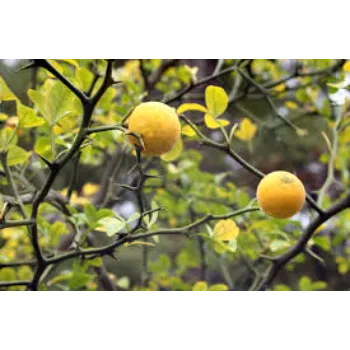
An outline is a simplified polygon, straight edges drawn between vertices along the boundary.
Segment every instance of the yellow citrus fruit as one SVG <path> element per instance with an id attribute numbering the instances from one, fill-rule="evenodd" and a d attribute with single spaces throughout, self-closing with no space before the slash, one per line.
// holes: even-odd
<path id="1" fill-rule="evenodd" d="M 260 182 L 257 189 L 257 200 L 262 210 L 267 214 L 275 218 L 287 218 L 291 217 L 300 211 L 305 201 L 306 192 L 302 182 L 294 175 L 285 171 L 275 171 L 265 176 Z"/>
<path id="2" fill-rule="evenodd" d="M 174 108 L 172 108 L 163 103 L 157 102 L 146 102 L 139 105 L 134 109 L 129 118 L 129 124 L 128 128 L 130 132 L 135 132 L 141 136 L 145 147 L 143 151 L 144 154 L 154 156 L 159 156 L 170 151 L 173 148 L 180 137 L 181 133 L 181 127 L 179 119 Z M 134 144 L 140 146 L 138 139 L 130 134 L 128 137 L 130 142 Z"/>

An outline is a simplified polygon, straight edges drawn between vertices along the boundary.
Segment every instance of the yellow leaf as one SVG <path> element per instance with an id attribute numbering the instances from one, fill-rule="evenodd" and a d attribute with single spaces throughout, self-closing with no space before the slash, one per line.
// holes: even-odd
<path id="1" fill-rule="evenodd" d="M 293 110 L 298 109 L 298 104 L 296 102 L 292 101 L 286 101 L 285 104 L 286 107 Z"/>
<path id="2" fill-rule="evenodd" d="M 0 102 L 2 101 L 6 101 L 17 100 L 17 98 L 15 95 L 9 88 L 2 77 L 0 75 Z"/>
<path id="3" fill-rule="evenodd" d="M 350 71 L 350 61 L 347 61 L 343 66 L 343 71 L 349 73 Z"/>
<path id="4" fill-rule="evenodd" d="M 2 113 L 0 113 L 0 121 L 3 121 L 7 119 L 8 117 L 6 114 Z"/>
<path id="5" fill-rule="evenodd" d="M 190 125 L 185 125 L 182 129 L 182 134 L 187 136 L 191 137 L 196 135 L 196 133 L 192 128 Z"/>
<path id="6" fill-rule="evenodd" d="M 92 196 L 98 191 L 99 187 L 99 185 L 95 184 L 89 182 L 84 185 L 82 191 L 84 196 L 88 196 L 88 197 Z"/>
<path id="7" fill-rule="evenodd" d="M 58 72 L 63 73 L 63 69 L 60 64 L 53 59 L 48 59 L 49 62 Z M 48 72 L 47 72 L 48 76 L 52 78 L 55 76 L 52 73 Z"/>
<path id="8" fill-rule="evenodd" d="M 280 84 L 276 86 L 275 85 L 274 90 L 277 92 L 282 92 L 284 91 L 286 87 L 285 84 Z"/>
<path id="9" fill-rule="evenodd" d="M 216 119 L 212 116 L 208 114 L 206 114 L 205 117 L 205 123 L 208 128 L 212 129 L 216 129 L 220 127 L 220 125 L 224 127 L 230 124 L 228 120 L 224 119 L 218 120 Z"/>
<path id="10" fill-rule="evenodd" d="M 155 245 L 153 243 L 140 241 L 133 241 L 135 242 L 127 243 L 129 242 L 124 243 L 124 245 L 125 247 L 135 245 L 147 246 L 154 247 Z"/>
<path id="11" fill-rule="evenodd" d="M 200 282 L 196 282 L 192 289 L 192 291 L 206 291 L 208 290 L 208 286 L 206 282 L 204 281 L 198 281 Z"/>
<path id="12" fill-rule="evenodd" d="M 208 110 L 208 114 L 209 114 L 215 118 L 216 118 L 223 114 L 226 110 L 228 106 L 228 102 L 229 100 L 228 96 L 223 88 L 216 86 L 208 86 L 205 91 L 205 97 L 206 105 Z"/>
<path id="13" fill-rule="evenodd" d="M 238 237 L 239 233 L 239 228 L 236 223 L 233 220 L 230 219 L 226 220 L 221 220 L 215 225 L 214 230 L 214 238 L 221 241 L 229 241 Z"/>
<path id="14" fill-rule="evenodd" d="M 214 284 L 216 285 L 212 285 L 209 289 L 209 291 L 228 291 L 229 287 L 227 285 L 223 284 Z"/>
<path id="15" fill-rule="evenodd" d="M 184 112 L 191 111 L 198 111 L 206 113 L 207 110 L 206 107 L 203 106 L 199 104 L 195 103 L 185 103 L 180 106 L 179 106 L 177 110 L 177 114 L 180 115 L 184 113 Z"/>
<path id="16" fill-rule="evenodd" d="M 315 235 L 320 232 L 326 229 L 327 228 L 327 224 L 323 223 L 325 224 L 322 224 L 316 228 L 315 232 L 314 230 L 314 235 Z"/>
<path id="17" fill-rule="evenodd" d="M 257 127 L 250 119 L 246 118 L 244 118 L 241 123 L 239 127 L 236 131 L 234 135 L 239 139 L 243 141 L 251 141 L 254 137 L 255 136 L 257 131 Z"/>
<path id="18" fill-rule="evenodd" d="M 77 68 L 79 68 L 79 66 L 78 62 L 74 59 L 57 59 L 58 61 L 62 61 L 67 63 Z"/>

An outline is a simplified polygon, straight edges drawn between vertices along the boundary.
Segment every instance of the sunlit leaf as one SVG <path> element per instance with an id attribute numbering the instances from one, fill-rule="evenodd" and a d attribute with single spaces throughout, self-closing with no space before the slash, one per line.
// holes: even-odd
<path id="1" fill-rule="evenodd" d="M 216 118 L 223 114 L 226 110 L 228 106 L 228 96 L 223 88 L 216 86 L 211 86 L 213 85 L 206 87 L 205 94 L 205 100 L 208 112 L 212 117 Z"/>
<path id="2" fill-rule="evenodd" d="M 228 291 L 228 289 L 229 289 L 227 285 L 223 284 L 214 284 L 216 285 L 212 285 L 209 289 L 209 291 Z"/>
<path id="3" fill-rule="evenodd" d="M 281 92 L 285 91 L 286 87 L 285 84 L 280 84 L 276 86 L 275 85 L 274 90 L 277 92 Z"/>
<path id="4" fill-rule="evenodd" d="M 77 68 L 79 68 L 79 66 L 78 62 L 74 59 L 57 59 L 58 61 L 62 61 L 67 63 Z"/>
<path id="5" fill-rule="evenodd" d="M 313 290 L 322 290 L 327 288 L 327 283 L 323 281 L 317 281 L 313 283 L 312 286 Z"/>
<path id="6" fill-rule="evenodd" d="M 122 221 L 116 218 L 112 218 L 109 217 L 105 218 L 104 218 L 98 221 L 99 225 L 103 227 L 104 228 L 107 235 L 107 236 L 111 237 L 115 234 L 122 230 L 125 226 L 125 221 Z"/>
<path id="7" fill-rule="evenodd" d="M 11 143 L 16 143 L 17 140 L 16 135 L 16 130 L 12 128 L 6 127 L 0 130 L 0 150 L 6 150 Z"/>
<path id="8" fill-rule="evenodd" d="M 63 68 L 60 64 L 60 63 L 53 59 L 48 59 L 48 61 L 59 73 L 63 73 Z M 48 75 L 50 78 L 54 78 L 54 75 L 51 73 L 47 71 L 46 71 Z"/>
<path id="9" fill-rule="evenodd" d="M 183 103 L 177 110 L 177 114 L 180 115 L 184 113 L 184 112 L 191 111 L 198 111 L 206 113 L 207 112 L 207 108 L 203 106 L 196 103 Z"/>
<path id="10" fill-rule="evenodd" d="M 306 276 L 302 276 L 304 277 L 301 277 L 298 283 L 300 291 L 311 291 L 313 290 L 312 286 L 312 282 L 310 278 Z"/>
<path id="11" fill-rule="evenodd" d="M 204 281 L 200 281 L 198 282 L 193 286 L 192 291 L 208 291 L 208 286 L 206 282 Z"/>
<path id="12" fill-rule="evenodd" d="M 18 268 L 17 274 L 19 279 L 22 280 L 31 280 L 33 276 L 33 272 L 31 268 L 28 266 L 22 266 Z"/>
<path id="13" fill-rule="evenodd" d="M 0 113 L 0 121 L 4 121 L 9 118 L 8 117 L 6 114 L 2 113 Z"/>
<path id="14" fill-rule="evenodd" d="M 214 228 L 214 238 L 218 240 L 225 241 L 229 241 L 238 237 L 239 233 L 239 228 L 235 222 L 231 219 L 226 219 L 228 220 L 221 220 L 217 222 Z"/>
<path id="15" fill-rule="evenodd" d="M 7 159 L 8 163 L 9 166 L 13 166 L 19 164 L 21 164 L 25 163 L 28 159 L 30 155 L 30 152 L 28 152 L 22 148 L 18 146 L 14 145 L 11 145 L 9 148 Z"/>
<path id="16" fill-rule="evenodd" d="M 291 289 L 286 285 L 282 284 L 278 284 L 274 286 L 274 290 L 277 291 L 291 291 Z"/>
<path id="17" fill-rule="evenodd" d="M 95 194 L 96 194 L 99 189 L 99 185 L 95 184 L 88 182 L 90 183 L 86 183 L 83 187 L 82 192 L 84 195 L 89 197 L 94 195 Z"/>
<path id="18" fill-rule="evenodd" d="M 130 280 L 127 276 L 123 276 L 125 277 L 118 278 L 117 282 L 117 286 L 123 289 L 128 290 L 130 286 Z"/>
<path id="19" fill-rule="evenodd" d="M 3 101 L 8 101 L 17 100 L 17 98 L 7 85 L 2 77 L 0 75 L 0 103 Z"/>
<path id="20" fill-rule="evenodd" d="M 196 133 L 190 125 L 185 125 L 182 129 L 181 131 L 183 135 L 185 135 L 191 137 L 196 136 Z"/>
<path id="21" fill-rule="evenodd" d="M 347 61 L 343 66 L 343 71 L 349 73 L 350 71 L 350 61 Z"/>
<path id="22" fill-rule="evenodd" d="M 250 119 L 246 118 L 244 118 L 237 129 L 234 134 L 236 137 L 242 141 L 250 141 L 253 139 L 257 132 L 257 127 Z"/>
<path id="23" fill-rule="evenodd" d="M 224 119 L 216 119 L 210 115 L 208 114 L 206 114 L 205 117 L 205 122 L 206 126 L 210 129 L 216 129 L 220 128 L 220 124 L 223 128 L 224 127 L 230 124 L 228 120 Z"/>
<path id="24" fill-rule="evenodd" d="M 31 128 L 40 126 L 44 124 L 46 121 L 42 118 L 38 117 L 33 109 L 29 107 L 23 105 L 19 102 L 17 102 L 17 113 L 19 120 L 19 127 L 22 128 Z"/>
<path id="25" fill-rule="evenodd" d="M 292 101 L 286 101 L 285 104 L 286 107 L 292 110 L 298 109 L 298 104 L 296 102 Z"/>

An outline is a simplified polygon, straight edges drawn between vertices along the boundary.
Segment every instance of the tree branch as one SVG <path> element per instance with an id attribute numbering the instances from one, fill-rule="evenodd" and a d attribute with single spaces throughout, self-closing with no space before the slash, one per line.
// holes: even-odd
<path id="1" fill-rule="evenodd" d="M 88 101 L 88 97 L 73 84 L 65 77 L 50 64 L 47 60 L 43 59 L 34 59 L 34 63 L 37 67 L 41 67 L 47 70 L 66 86 L 68 88 L 80 99 L 82 103 L 86 103 Z"/>
<path id="2" fill-rule="evenodd" d="M 48 259 L 47 262 L 49 264 L 55 264 L 77 257 L 91 257 L 108 255 L 112 253 L 116 248 L 125 244 L 126 243 L 130 243 L 142 239 L 158 235 L 187 235 L 189 231 L 206 223 L 212 221 L 226 219 L 230 218 L 250 212 L 258 211 L 261 209 L 257 207 L 250 207 L 242 209 L 233 212 L 221 215 L 213 215 L 209 214 L 193 223 L 182 227 L 177 228 L 152 230 L 144 233 L 135 234 L 131 235 L 124 235 L 115 242 L 111 244 L 102 247 L 94 248 L 87 249 L 79 251 L 71 252 L 55 257 Z"/>

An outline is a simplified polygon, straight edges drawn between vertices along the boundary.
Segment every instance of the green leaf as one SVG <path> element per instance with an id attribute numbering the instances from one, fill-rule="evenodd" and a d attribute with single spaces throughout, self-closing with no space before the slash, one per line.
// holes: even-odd
<path id="1" fill-rule="evenodd" d="M 0 150 L 7 150 L 8 146 L 12 143 L 13 144 L 17 143 L 16 130 L 13 130 L 9 128 L 3 128 L 0 132 Z"/>
<path id="2" fill-rule="evenodd" d="M 16 280 L 16 273 L 14 269 L 10 268 L 4 268 L 0 270 L 0 281 L 12 281 Z"/>
<path id="3" fill-rule="evenodd" d="M 149 271 L 155 274 L 161 274 L 168 273 L 168 271 L 171 267 L 171 261 L 168 255 L 164 254 L 161 254 L 156 261 L 151 261 L 149 264 Z"/>
<path id="4" fill-rule="evenodd" d="M 59 242 L 60 239 L 62 235 L 69 233 L 69 229 L 68 228 L 64 222 L 62 222 L 58 221 L 51 225 L 48 225 L 49 232 L 49 236 L 50 246 L 56 246 Z"/>
<path id="5" fill-rule="evenodd" d="M 74 59 L 58 59 L 56 60 L 61 61 L 69 64 L 75 67 L 75 68 L 79 68 L 79 66 L 78 62 Z"/>
<path id="6" fill-rule="evenodd" d="M 84 205 L 84 213 L 90 225 L 94 224 L 98 219 L 97 218 L 97 212 L 95 208 L 92 204 L 88 203 Z"/>
<path id="7" fill-rule="evenodd" d="M 161 159 L 167 162 L 172 162 L 178 158 L 181 154 L 183 150 L 183 143 L 181 138 L 181 136 L 175 145 L 172 150 L 166 153 L 161 156 Z"/>
<path id="8" fill-rule="evenodd" d="M 69 289 L 72 290 L 78 290 L 86 286 L 87 283 L 93 279 L 93 275 L 89 274 L 86 270 L 87 266 L 85 264 L 81 265 L 77 260 L 73 265 L 73 273 L 70 280 L 69 281 Z"/>
<path id="9" fill-rule="evenodd" d="M 106 217 L 107 218 L 100 219 L 97 223 L 104 227 L 105 230 L 108 237 L 112 237 L 112 236 L 120 231 L 125 227 L 126 223 L 126 222 L 116 218 Z"/>
<path id="10" fill-rule="evenodd" d="M 97 220 L 99 220 L 106 217 L 114 217 L 115 215 L 113 211 L 109 209 L 101 209 L 97 212 L 96 216 Z"/>
<path id="11" fill-rule="evenodd" d="M 101 257 L 97 257 L 88 261 L 90 266 L 96 267 L 100 267 L 101 266 L 103 262 Z"/>
<path id="12" fill-rule="evenodd" d="M 214 284 L 216 285 L 212 285 L 209 289 L 209 291 L 228 291 L 228 289 L 229 289 L 227 285 L 223 284 Z"/>
<path id="13" fill-rule="evenodd" d="M 208 291 L 208 286 L 206 282 L 204 281 L 200 281 L 198 282 L 193 286 L 192 291 Z"/>
<path id="14" fill-rule="evenodd" d="M 28 266 L 22 266 L 18 268 L 17 274 L 19 279 L 22 280 L 31 280 L 33 276 L 33 272 L 31 268 Z"/>
<path id="15" fill-rule="evenodd" d="M 22 164 L 26 162 L 30 156 L 30 152 L 25 151 L 24 149 L 18 146 L 14 145 L 10 145 L 7 158 L 8 164 L 9 166 L 13 166 L 18 164 Z"/>
<path id="16" fill-rule="evenodd" d="M 0 103 L 3 101 L 8 101 L 17 100 L 17 98 L 14 93 L 10 90 L 3 78 L 0 75 Z"/>
<path id="17" fill-rule="evenodd" d="M 331 245 L 330 238 L 326 236 L 317 236 L 313 238 L 313 240 L 314 244 L 318 246 L 324 250 L 325 251 L 329 251 L 331 249 Z"/>
<path id="18" fill-rule="evenodd" d="M 84 91 L 88 91 L 93 81 L 94 76 L 92 72 L 89 70 L 83 67 L 76 70 L 76 80 L 78 88 L 79 88 Z"/>
<path id="19" fill-rule="evenodd" d="M 220 87 L 214 86 L 209 86 L 206 88 L 205 95 L 205 100 L 208 111 L 208 112 L 212 117 L 216 118 L 223 114 L 226 110 L 228 106 L 228 97 L 224 89 Z"/>
<path id="20" fill-rule="evenodd" d="M 74 105 L 75 96 L 71 92 L 65 85 L 58 81 L 52 81 L 48 80 L 44 85 L 41 91 L 35 90 L 28 90 L 28 96 L 38 108 L 44 119 L 48 122 L 50 126 L 54 126 L 58 122 L 65 117 L 71 114 L 75 114 L 76 112 L 75 103 Z"/>
<path id="21" fill-rule="evenodd" d="M 286 248 L 289 247 L 289 243 L 287 241 L 276 239 L 271 242 L 270 247 L 269 247 L 272 252 L 276 252 L 278 251 Z"/>
<path id="22" fill-rule="evenodd" d="M 134 213 L 127 219 L 127 223 L 131 223 L 136 220 L 140 218 L 140 213 L 136 212 Z"/>
<path id="23" fill-rule="evenodd" d="M 19 127 L 22 128 L 30 128 L 37 127 L 42 125 L 46 122 L 43 118 L 39 118 L 36 114 L 34 110 L 32 108 L 22 105 L 18 100 L 17 102 L 17 115 L 19 119 Z"/>
<path id="24" fill-rule="evenodd" d="M 37 138 L 36 143 L 35 141 L 34 151 L 44 157 L 47 158 L 51 157 L 51 141 L 50 137 L 42 136 L 44 137 L 41 137 Z"/>
<path id="25" fill-rule="evenodd" d="M 313 290 L 322 290 L 327 288 L 327 283 L 323 281 L 317 281 L 312 284 Z"/>
<path id="26" fill-rule="evenodd" d="M 291 291 L 291 289 L 286 285 L 282 284 L 278 284 L 274 286 L 274 290 L 277 291 Z"/>
<path id="27" fill-rule="evenodd" d="M 298 90 L 297 90 L 295 95 L 297 100 L 300 102 L 306 102 L 310 101 L 310 99 L 306 91 L 304 90 L 306 89 L 300 89 Z"/>
<path id="28" fill-rule="evenodd" d="M 313 290 L 312 283 L 310 278 L 306 276 L 302 276 L 304 277 L 301 277 L 298 284 L 301 291 L 311 291 Z"/>
<path id="29" fill-rule="evenodd" d="M 326 115 L 324 116 L 331 117 L 332 115 L 332 109 L 330 101 L 327 99 L 325 99 L 322 105 L 322 108 L 319 110 L 321 114 Z"/>
<path id="30" fill-rule="evenodd" d="M 130 286 L 130 281 L 128 277 L 126 276 L 122 277 L 117 280 L 117 286 L 123 289 L 128 290 Z"/>

